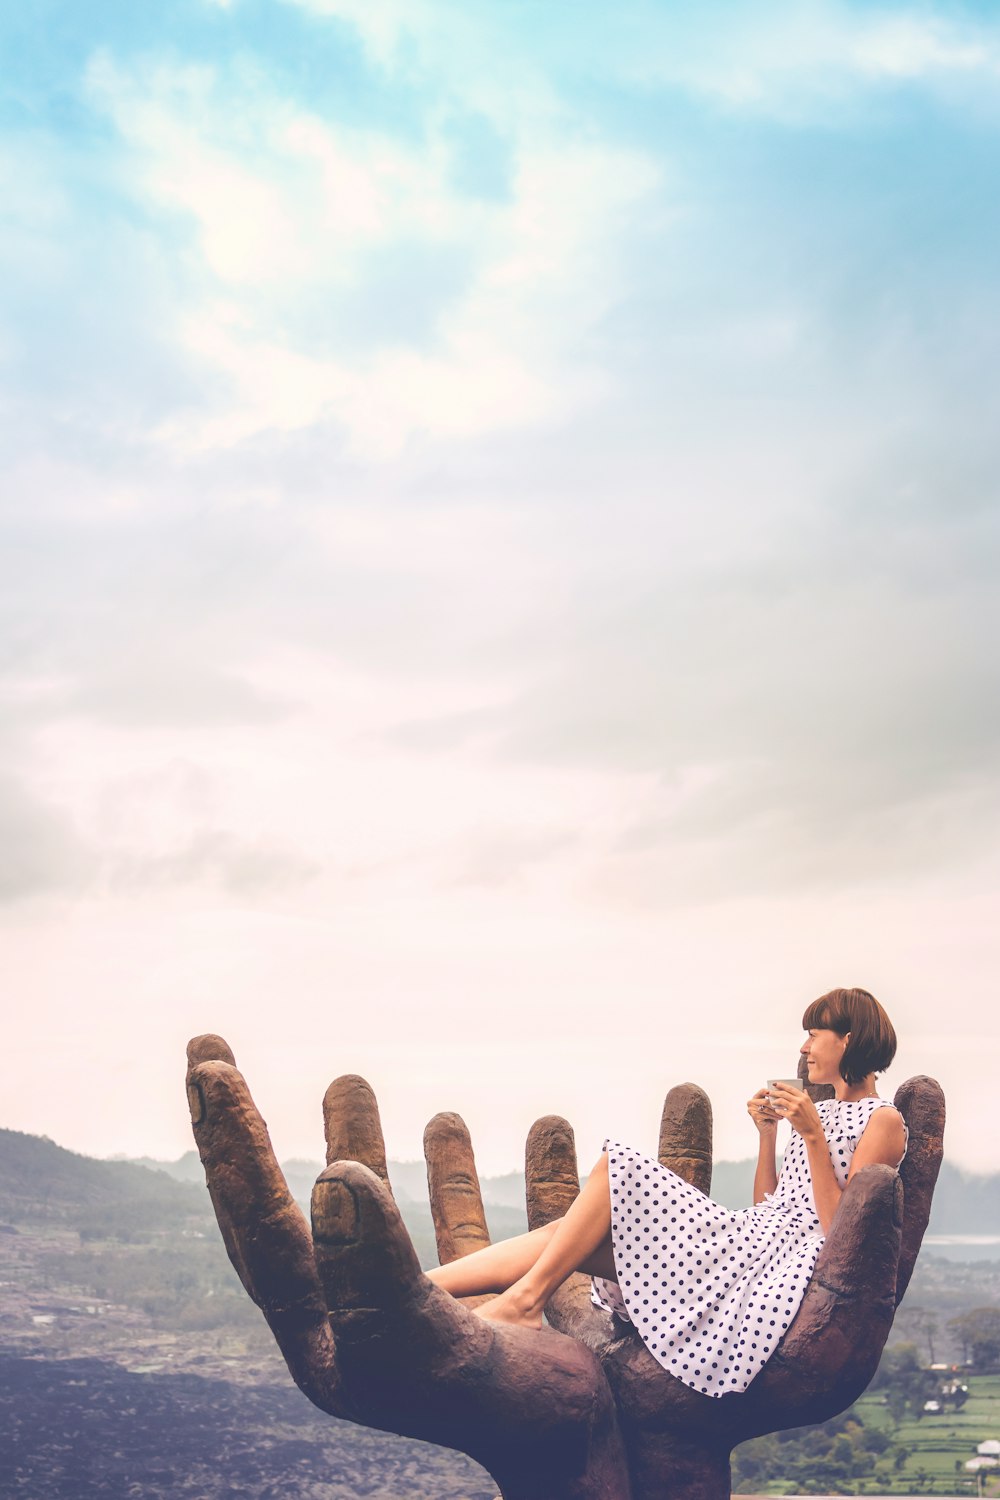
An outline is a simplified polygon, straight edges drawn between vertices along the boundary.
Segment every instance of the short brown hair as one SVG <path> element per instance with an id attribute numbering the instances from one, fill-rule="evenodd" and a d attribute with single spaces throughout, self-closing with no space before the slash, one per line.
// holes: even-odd
<path id="1" fill-rule="evenodd" d="M 804 1028 L 830 1029 L 842 1037 L 850 1033 L 850 1039 L 840 1062 L 840 1075 L 850 1086 L 859 1083 L 871 1073 L 885 1071 L 894 1057 L 897 1043 L 894 1029 L 883 1007 L 868 991 L 858 988 L 836 988 L 813 1002 L 806 1008 L 802 1023 Z"/>

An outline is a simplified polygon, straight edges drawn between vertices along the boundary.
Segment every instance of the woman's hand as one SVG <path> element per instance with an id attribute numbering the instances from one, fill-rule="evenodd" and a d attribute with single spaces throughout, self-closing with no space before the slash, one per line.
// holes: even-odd
<path id="1" fill-rule="evenodd" d="M 821 1120 L 814 1104 L 805 1090 L 797 1090 L 779 1081 L 773 1084 L 770 1091 L 764 1090 L 765 1100 L 769 1097 L 773 1102 L 770 1107 L 776 1119 L 786 1119 L 805 1140 L 825 1139 Z"/>
<path id="2" fill-rule="evenodd" d="M 770 1105 L 766 1088 L 761 1088 L 748 1101 L 747 1110 L 759 1133 L 758 1158 L 754 1179 L 753 1200 L 757 1205 L 776 1190 L 777 1183 L 776 1156 L 777 1117 Z"/>
<path id="3" fill-rule="evenodd" d="M 747 1103 L 747 1111 L 756 1127 L 762 1135 L 776 1133 L 778 1117 L 771 1107 L 767 1087 L 758 1090 Z"/>

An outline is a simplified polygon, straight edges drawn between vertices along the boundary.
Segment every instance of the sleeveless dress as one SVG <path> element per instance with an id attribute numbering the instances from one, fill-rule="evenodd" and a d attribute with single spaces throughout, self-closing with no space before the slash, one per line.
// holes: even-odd
<path id="1" fill-rule="evenodd" d="M 592 1278 L 592 1302 L 623 1320 L 632 1322 L 658 1363 L 694 1390 L 713 1397 L 744 1391 L 773 1352 L 800 1307 L 824 1238 L 814 1203 L 805 1141 L 793 1130 L 775 1190 L 759 1204 L 737 1212 L 722 1207 L 656 1161 L 620 1143 L 607 1140 L 612 1213 L 612 1240 L 617 1279 Z M 874 1111 L 891 1102 L 871 1097 L 849 1102 L 828 1099 L 817 1104 L 837 1181 L 843 1188 L 857 1144 Z"/>

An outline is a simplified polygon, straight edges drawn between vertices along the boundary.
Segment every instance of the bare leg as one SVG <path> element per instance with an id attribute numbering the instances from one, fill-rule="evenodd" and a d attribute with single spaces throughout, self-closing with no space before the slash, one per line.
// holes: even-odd
<path id="1" fill-rule="evenodd" d="M 540 1327 L 545 1304 L 552 1292 L 574 1271 L 583 1270 L 589 1274 L 615 1278 L 611 1237 L 611 1210 L 607 1155 L 603 1152 L 585 1186 L 556 1229 L 533 1265 L 498 1298 L 476 1311 L 486 1319 Z"/>
<path id="2" fill-rule="evenodd" d="M 429 1279 L 452 1295 L 458 1297 L 505 1291 L 534 1265 L 561 1221 L 556 1220 L 531 1232 L 489 1246 L 427 1272 Z"/>

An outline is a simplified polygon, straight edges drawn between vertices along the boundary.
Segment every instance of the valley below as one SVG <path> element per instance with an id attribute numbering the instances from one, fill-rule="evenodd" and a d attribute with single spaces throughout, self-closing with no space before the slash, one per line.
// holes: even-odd
<path id="1" fill-rule="evenodd" d="M 203 1500 L 240 1496 L 250 1500 L 336 1500 L 368 1496 L 384 1500 L 494 1500 L 497 1486 L 488 1474 L 461 1454 L 326 1417 L 296 1390 L 259 1312 L 248 1300 L 225 1254 L 203 1183 L 149 1167 L 78 1157 L 41 1138 L 0 1131 L 0 1494 L 32 1500 L 155 1500 L 175 1494 Z M 1000 1261 L 951 1261 L 924 1251 L 893 1332 L 891 1344 L 913 1343 L 926 1363 L 957 1360 L 961 1352 L 947 1324 L 974 1308 L 1000 1304 Z M 430 1213 L 400 1170 L 397 1193 L 417 1251 L 426 1266 L 435 1259 Z M 524 1224 L 514 1185 L 501 1178 L 487 1210 L 495 1238 L 517 1232 Z"/>

